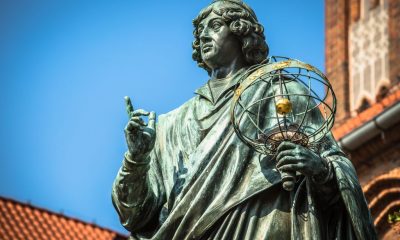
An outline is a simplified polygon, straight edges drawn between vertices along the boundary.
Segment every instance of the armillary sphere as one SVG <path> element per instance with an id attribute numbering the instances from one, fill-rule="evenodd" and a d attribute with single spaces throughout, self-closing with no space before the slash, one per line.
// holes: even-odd
<path id="1" fill-rule="evenodd" d="M 316 150 L 320 145 L 325 136 L 329 133 L 334 123 L 336 108 L 336 98 L 330 83 L 324 74 L 313 66 L 297 60 L 281 57 L 270 57 L 266 63 L 253 66 L 243 74 L 239 84 L 235 91 L 231 107 L 231 120 L 237 136 L 245 143 L 256 151 L 266 155 L 274 155 L 279 144 L 283 141 L 289 141 Z M 287 185 L 293 184 L 289 182 Z"/>

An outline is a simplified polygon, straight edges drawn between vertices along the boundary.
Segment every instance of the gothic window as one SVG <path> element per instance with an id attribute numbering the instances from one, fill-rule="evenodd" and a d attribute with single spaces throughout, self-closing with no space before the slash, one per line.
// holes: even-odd
<path id="1" fill-rule="evenodd" d="M 367 92 L 371 92 L 372 88 L 371 90 L 371 69 L 369 65 L 368 64 L 364 71 L 364 88 Z"/>
<path id="2" fill-rule="evenodd" d="M 378 82 L 381 78 L 382 74 L 381 60 L 379 57 L 377 60 L 376 58 L 375 65 L 375 77 L 374 82 Z"/>
<path id="3" fill-rule="evenodd" d="M 389 50 L 388 45 L 389 39 L 388 26 L 388 9 L 384 4 L 387 0 L 384 3 L 379 0 L 349 0 L 350 16 L 353 21 L 359 8 L 360 12 L 360 21 L 352 22 L 349 28 L 349 66 L 350 88 L 350 95 L 351 103 L 350 109 L 354 114 L 362 104 L 361 109 L 369 104 L 374 103 L 378 92 L 378 88 L 388 81 L 389 76 Z M 368 100 L 361 104 L 364 96 L 368 96 Z"/>
<path id="4" fill-rule="evenodd" d="M 357 102 L 357 100 L 361 92 L 360 81 L 360 74 L 356 73 L 353 78 L 352 84 L 353 86 L 353 105 L 354 107 Z"/>

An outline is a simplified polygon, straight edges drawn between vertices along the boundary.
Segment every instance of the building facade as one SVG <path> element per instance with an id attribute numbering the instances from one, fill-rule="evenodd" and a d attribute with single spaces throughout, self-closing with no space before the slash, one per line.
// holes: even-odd
<path id="1" fill-rule="evenodd" d="M 336 123 L 333 132 L 342 147 L 349 156 L 355 166 L 372 214 L 378 234 L 381 239 L 400 239 L 400 223 L 389 223 L 388 216 L 400 210 L 400 0 L 325 0 L 325 10 L 326 43 L 325 56 L 326 73 L 332 84 L 338 100 L 338 105 Z"/>

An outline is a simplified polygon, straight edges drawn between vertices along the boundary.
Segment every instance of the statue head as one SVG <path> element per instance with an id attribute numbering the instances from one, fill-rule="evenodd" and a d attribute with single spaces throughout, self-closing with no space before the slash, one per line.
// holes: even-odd
<path id="1" fill-rule="evenodd" d="M 214 25 L 218 28 L 218 23 L 210 26 L 204 26 L 204 22 L 209 16 L 213 15 L 228 28 L 231 36 L 226 33 L 223 37 L 228 40 L 225 44 L 231 44 L 230 46 L 222 46 L 226 48 L 231 48 L 232 51 L 225 51 L 224 55 L 230 52 L 233 52 L 235 46 L 230 43 L 233 37 L 238 43 L 238 47 L 243 55 L 245 61 L 248 66 L 260 63 L 266 59 L 269 49 L 265 41 L 264 31 L 263 26 L 259 23 L 253 10 L 246 4 L 238 0 L 215 0 L 210 5 L 203 9 L 193 21 L 194 28 L 194 35 L 195 39 L 192 44 L 193 50 L 193 59 L 197 62 L 199 66 L 205 69 L 210 73 L 211 69 L 206 63 L 207 55 L 211 55 L 213 53 L 207 53 L 207 50 L 201 49 L 201 39 L 203 35 L 204 28 L 209 27 L 214 28 Z M 223 41 L 225 40 L 220 37 L 219 41 Z M 218 52 L 214 54 L 219 54 Z"/>

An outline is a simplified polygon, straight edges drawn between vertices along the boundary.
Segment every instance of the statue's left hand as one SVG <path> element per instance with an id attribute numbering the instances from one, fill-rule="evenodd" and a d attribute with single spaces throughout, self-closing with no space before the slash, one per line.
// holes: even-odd
<path id="1" fill-rule="evenodd" d="M 325 174 L 327 170 L 323 159 L 318 155 L 309 149 L 300 145 L 290 142 L 282 142 L 277 149 L 277 156 L 276 158 L 277 162 L 276 166 L 280 172 L 286 172 L 290 171 L 293 172 L 297 171 L 301 173 L 306 176 L 313 177 L 311 176 L 321 175 Z"/>

